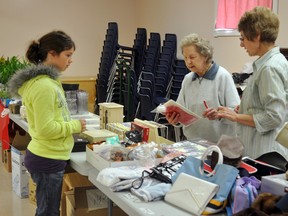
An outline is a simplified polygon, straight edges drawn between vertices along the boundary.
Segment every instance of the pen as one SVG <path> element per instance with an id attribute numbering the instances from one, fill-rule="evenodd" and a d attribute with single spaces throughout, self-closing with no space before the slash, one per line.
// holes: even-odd
<path id="1" fill-rule="evenodd" d="M 209 108 L 206 102 L 207 101 L 203 101 L 204 105 L 206 108 L 207 110 Z"/>

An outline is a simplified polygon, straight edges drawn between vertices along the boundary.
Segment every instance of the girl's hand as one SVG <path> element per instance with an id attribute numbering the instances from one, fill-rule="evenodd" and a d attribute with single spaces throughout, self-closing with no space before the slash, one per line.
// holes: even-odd
<path id="1" fill-rule="evenodd" d="M 86 129 L 86 120 L 85 119 L 81 119 L 79 120 L 81 124 L 81 132 L 85 131 Z"/>

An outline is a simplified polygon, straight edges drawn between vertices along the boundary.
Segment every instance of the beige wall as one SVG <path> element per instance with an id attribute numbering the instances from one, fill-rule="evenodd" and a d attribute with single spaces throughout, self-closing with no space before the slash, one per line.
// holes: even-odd
<path id="1" fill-rule="evenodd" d="M 64 74 L 64 76 L 95 76 L 98 72 L 100 59 L 103 43 L 108 25 L 108 22 L 117 22 L 119 29 L 119 43 L 125 45 L 131 45 L 134 39 L 137 27 L 137 20 L 134 18 L 137 17 L 136 5 L 133 0 L 62 0 L 0 0 L 0 56 L 10 56 L 15 55 L 24 56 L 27 48 L 31 40 L 37 39 L 44 34 L 52 30 L 63 30 L 71 36 L 76 44 L 76 51 L 73 57 L 73 63 Z"/>
<path id="2" fill-rule="evenodd" d="M 146 28 L 148 33 L 153 32 L 160 32 L 163 41 L 165 33 L 176 33 L 179 41 L 182 37 L 192 32 L 195 32 L 209 39 L 214 46 L 215 50 L 214 59 L 220 64 L 227 68 L 231 72 L 240 71 L 244 63 L 252 60 L 239 45 L 239 39 L 236 37 L 229 37 L 213 38 L 213 30 L 215 1 L 211 0 L 119 0 L 51 0 L 47 1 L 43 0 L 0 0 L 0 55 L 9 56 L 15 55 L 24 56 L 27 46 L 32 39 L 36 39 L 51 30 L 60 29 L 70 34 L 76 43 L 76 51 L 73 57 L 73 63 L 63 76 L 94 76 L 98 73 L 100 57 L 108 23 L 113 21 L 118 23 L 119 29 L 119 43 L 123 45 L 132 46 L 137 27 L 141 27 Z M 282 47 L 288 47 L 288 42 L 287 38 L 288 32 L 288 14 L 286 13 L 288 6 L 288 0 L 279 0 L 279 15 L 281 23 L 280 33 L 277 43 Z M 181 53 L 178 51 L 178 57 L 181 58 Z"/>

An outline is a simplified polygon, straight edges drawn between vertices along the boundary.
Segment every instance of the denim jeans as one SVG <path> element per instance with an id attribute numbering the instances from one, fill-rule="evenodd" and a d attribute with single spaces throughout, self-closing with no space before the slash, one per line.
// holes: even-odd
<path id="1" fill-rule="evenodd" d="M 59 216 L 60 214 L 60 208 L 61 196 L 64 170 L 59 172 L 53 173 L 31 173 L 31 177 L 36 184 L 37 185 L 36 192 L 37 207 L 35 216 Z"/>

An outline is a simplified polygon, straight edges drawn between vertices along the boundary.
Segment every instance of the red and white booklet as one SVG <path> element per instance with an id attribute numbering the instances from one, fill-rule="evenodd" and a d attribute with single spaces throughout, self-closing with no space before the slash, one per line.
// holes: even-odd
<path id="1" fill-rule="evenodd" d="M 171 99 L 170 100 L 163 104 L 166 108 L 166 111 L 164 112 L 176 112 L 180 114 L 179 122 L 184 125 L 187 126 L 193 123 L 202 118 L 202 117 L 198 115 L 190 110 L 186 108 L 180 104 Z"/>

